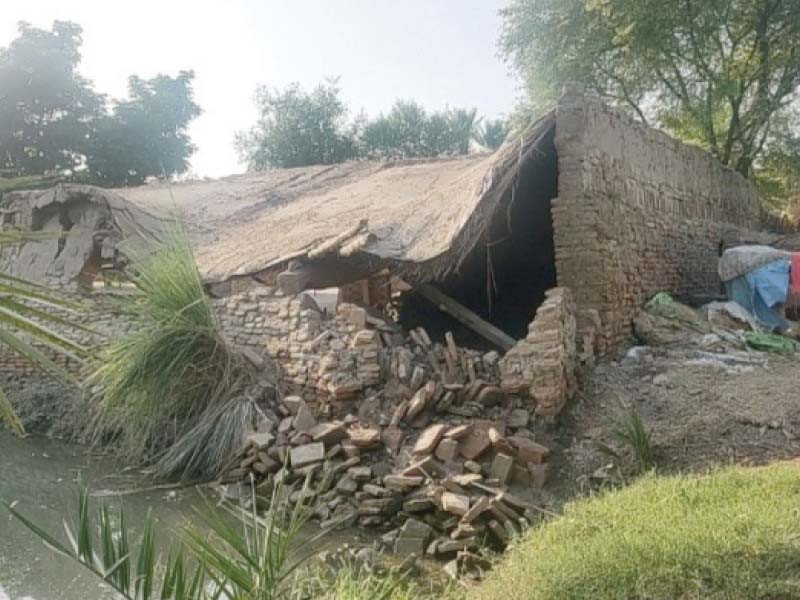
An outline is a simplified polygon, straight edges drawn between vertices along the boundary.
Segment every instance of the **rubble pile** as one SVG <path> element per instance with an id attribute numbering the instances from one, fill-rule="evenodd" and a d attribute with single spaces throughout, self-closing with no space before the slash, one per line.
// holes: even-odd
<path id="1" fill-rule="evenodd" d="M 486 542 L 502 548 L 537 516 L 535 507 L 523 499 L 531 489 L 541 488 L 547 480 L 549 448 L 537 442 L 531 428 L 535 417 L 527 399 L 500 386 L 499 355 L 495 352 L 483 353 L 458 347 L 450 333 L 442 343 L 433 343 L 423 328 L 412 330 L 405 336 L 357 307 L 340 304 L 337 315 L 312 343 L 329 346 L 328 359 L 320 365 L 340 393 L 347 374 L 368 371 L 376 383 L 351 401 L 346 394 L 332 393 L 327 401 L 320 401 L 315 394 L 286 396 L 272 406 L 262 407 L 262 417 L 255 430 L 248 434 L 242 451 L 223 478 L 223 483 L 254 482 L 257 486 L 279 471 L 291 481 L 305 480 L 307 491 L 296 491 L 298 501 L 307 493 L 323 528 L 354 525 L 386 531 L 381 541 L 396 553 L 455 560 L 451 570 L 481 562 L 474 551 Z M 351 330 L 342 336 L 344 322 Z"/>

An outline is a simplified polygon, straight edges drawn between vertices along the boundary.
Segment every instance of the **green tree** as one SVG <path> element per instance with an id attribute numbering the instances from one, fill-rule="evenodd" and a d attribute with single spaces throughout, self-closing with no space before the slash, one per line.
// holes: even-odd
<path id="1" fill-rule="evenodd" d="M 182 71 L 175 77 L 160 75 L 148 80 L 133 76 L 129 79 L 129 98 L 113 101 L 109 113 L 105 96 L 95 93 L 90 82 L 77 72 L 81 58 L 82 28 L 75 23 L 56 21 L 49 32 L 20 22 L 18 35 L 7 48 L 0 49 L 0 172 L 14 176 L 56 174 L 103 185 L 130 185 L 142 183 L 148 176 L 169 176 L 185 172 L 194 147 L 187 133 L 188 124 L 200 114 L 200 107 L 194 102 L 192 86 L 194 75 L 193 71 Z"/>
<path id="2" fill-rule="evenodd" d="M 470 143 L 475 136 L 479 121 L 476 108 L 468 109 L 458 108 L 447 110 L 447 119 L 449 127 L 449 140 L 450 142 L 449 153 L 456 155 L 465 155 L 469 153 Z"/>
<path id="3" fill-rule="evenodd" d="M 381 115 L 367 122 L 360 137 L 360 145 L 363 155 L 375 159 L 396 159 L 464 155 L 469 152 L 470 142 L 475 134 L 478 121 L 476 109 L 449 109 L 429 114 L 418 102 L 407 100 L 397 100 L 388 115 Z"/>
<path id="4" fill-rule="evenodd" d="M 397 100 L 387 116 L 382 114 L 367 123 L 364 129 L 362 140 L 363 152 L 370 158 L 386 160 L 391 159 L 411 158 L 431 155 L 443 143 L 440 138 L 447 136 L 446 123 L 435 122 L 434 127 L 427 132 L 429 140 L 425 140 L 429 118 L 425 109 L 415 101 Z"/>
<path id="5" fill-rule="evenodd" d="M 29 175 L 73 170 L 81 165 L 91 131 L 91 123 L 103 110 L 103 98 L 94 92 L 90 83 L 77 72 L 82 40 L 80 26 L 69 22 L 55 21 L 50 31 L 36 28 L 21 22 L 18 27 L 19 35 L 7 48 L 0 49 L 0 168 L 14 175 Z"/>
<path id="6" fill-rule="evenodd" d="M 504 25 L 500 41 L 502 51 L 526 82 L 533 109 L 553 101 L 564 82 L 578 82 L 610 101 L 630 109 L 643 120 L 657 122 L 683 138 L 702 145 L 721 161 L 748 176 L 766 150 L 786 133 L 774 126 L 786 111 L 797 104 L 800 81 L 800 3 L 795 0 L 563 0 L 514 0 L 502 13 Z"/>
<path id="7" fill-rule="evenodd" d="M 494 150 L 500 147 L 505 140 L 509 132 L 509 124 L 503 119 L 488 119 L 482 121 L 476 131 L 475 136 L 475 141 L 481 146 L 489 150 Z"/>
<path id="8" fill-rule="evenodd" d="M 261 86 L 256 93 L 256 103 L 260 114 L 258 122 L 249 131 L 237 133 L 236 146 L 242 160 L 246 162 L 249 170 L 295 167 L 316 164 L 333 164 L 353 158 L 355 154 L 355 146 L 347 122 L 348 108 L 339 96 L 340 91 L 335 80 L 329 80 L 307 93 L 297 82 L 281 92 Z"/>
<path id="9" fill-rule="evenodd" d="M 256 100 L 260 114 L 259 121 L 248 131 L 237 134 L 236 143 L 241 159 L 246 162 L 250 170 L 293 167 L 317 164 L 332 164 L 358 158 L 386 160 L 459 155 L 467 154 L 480 121 L 476 109 L 449 109 L 430 113 L 420 104 L 412 100 L 397 100 L 389 112 L 370 119 L 362 111 L 353 121 L 348 120 L 349 110 L 339 96 L 340 91 L 335 80 L 329 80 L 309 93 L 294 83 L 283 91 L 262 87 L 258 90 Z"/>
<path id="10" fill-rule="evenodd" d="M 150 176 L 165 177 L 185 173 L 189 167 L 189 160 L 195 149 L 187 130 L 191 121 L 201 114 L 201 108 L 194 102 L 193 87 L 194 71 L 182 71 L 175 77 L 160 74 L 148 81 L 132 75 L 128 80 L 128 99 L 114 101 L 112 113 L 97 120 L 94 128 L 93 139 L 87 159 L 89 180 L 104 185 L 140 185 Z"/>

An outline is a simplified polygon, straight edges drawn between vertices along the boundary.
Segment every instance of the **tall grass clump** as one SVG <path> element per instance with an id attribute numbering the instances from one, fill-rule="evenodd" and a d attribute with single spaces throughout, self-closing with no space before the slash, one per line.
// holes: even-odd
<path id="1" fill-rule="evenodd" d="M 467 596 L 472 600 L 524 600 L 663 600 L 686 599 L 709 600 L 800 599 L 800 463 L 793 461 L 759 468 L 733 467 L 702 475 L 658 476 L 650 472 L 629 487 L 570 503 L 562 516 L 528 532 L 522 542 L 498 563 L 484 583 Z"/>
<path id="2" fill-rule="evenodd" d="M 638 470 L 642 472 L 651 469 L 655 464 L 655 454 L 652 442 L 652 432 L 647 430 L 639 414 L 634 412 L 622 416 L 615 425 L 611 433 L 616 441 L 631 450 L 637 462 Z"/>
<path id="3" fill-rule="evenodd" d="M 129 332 L 114 339 L 102 354 L 99 365 L 88 380 L 95 400 L 89 436 L 94 442 L 113 443 L 123 461 L 154 464 L 155 475 L 160 478 L 212 478 L 241 441 L 242 428 L 252 417 L 253 405 L 236 397 L 250 375 L 244 361 L 227 347 L 202 282 L 186 233 L 176 226 L 148 252 L 132 255 L 131 276 L 138 293 L 120 303 L 119 310 L 133 325 Z"/>

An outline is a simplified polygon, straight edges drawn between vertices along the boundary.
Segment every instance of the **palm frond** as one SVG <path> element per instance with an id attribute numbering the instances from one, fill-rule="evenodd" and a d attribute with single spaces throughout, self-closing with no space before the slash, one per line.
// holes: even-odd
<path id="1" fill-rule="evenodd" d="M 202 566 L 196 565 L 189 571 L 185 565 L 186 561 L 182 551 L 171 553 L 166 557 L 166 568 L 160 573 L 159 568 L 162 558 L 158 552 L 154 521 L 150 515 L 146 516 L 136 554 L 129 545 L 129 532 L 127 528 L 124 510 L 120 509 L 118 523 L 116 527 L 107 504 L 98 505 L 96 522 L 89 502 L 88 493 L 84 490 L 79 494 L 76 519 L 73 525 L 64 520 L 64 528 L 68 543 L 64 544 L 37 525 L 12 505 L 5 505 L 12 515 L 54 551 L 73 560 L 114 589 L 119 595 L 128 600 L 206 600 Z"/>
<path id="2" fill-rule="evenodd" d="M 80 305 L 57 297 L 40 285 L 6 273 L 0 273 L 0 343 L 50 374 L 64 381 L 75 383 L 74 379 L 67 371 L 38 349 L 33 344 L 44 345 L 79 362 L 89 354 L 87 349 L 48 327 L 48 323 L 87 331 L 91 330 L 63 316 L 42 310 L 31 304 L 45 305 L 69 312 L 80 309 Z M 14 244 L 51 238 L 58 234 L 51 232 L 0 231 L 0 245 Z M 15 432 L 24 434 L 24 429 L 8 398 L 0 390 L 0 423 L 5 423 Z"/>
<path id="3" fill-rule="evenodd" d="M 148 514 L 142 526 L 142 533 L 135 544 L 130 545 L 124 510 L 120 508 L 116 527 L 108 506 L 101 502 L 96 512 L 96 521 L 85 490 L 79 495 L 76 521 L 72 524 L 63 522 L 68 543 L 61 542 L 11 505 L 5 505 L 10 514 L 56 552 L 73 560 L 107 584 L 126 600 L 207 600 L 221 598 L 232 600 L 282 598 L 291 586 L 293 571 L 316 551 L 314 540 L 305 545 L 305 552 L 298 553 L 296 543 L 301 528 L 307 523 L 312 509 L 290 501 L 293 489 L 278 481 L 274 486 L 270 508 L 265 515 L 259 516 L 254 508 L 244 516 L 234 512 L 234 519 L 210 505 L 198 515 L 210 534 L 203 533 L 194 526 L 184 529 L 183 543 L 164 557 L 158 552 L 159 544 L 153 518 Z"/>
<path id="4" fill-rule="evenodd" d="M 24 433 L 24 428 L 20 420 L 12 406 L 4 391 L 0 387 L 0 423 L 5 422 L 11 430 L 20 435 Z"/>
<path id="5" fill-rule="evenodd" d="M 279 482 L 273 488 L 269 510 L 264 517 L 259 517 L 255 510 L 256 503 L 254 497 L 251 511 L 237 520 L 239 527 L 234 526 L 225 516 L 217 511 L 205 511 L 199 513 L 200 521 L 211 532 L 210 536 L 203 535 L 197 528 L 186 529 L 186 543 L 188 548 L 204 567 L 206 572 L 217 584 L 230 591 L 230 598 L 276 598 L 281 596 L 291 584 L 294 571 L 301 565 L 305 564 L 316 551 L 315 540 L 307 541 L 301 549 L 294 544 L 301 530 L 312 514 L 311 510 L 301 502 L 291 502 L 293 488 Z M 300 497 L 304 497 L 309 488 L 306 481 Z"/>

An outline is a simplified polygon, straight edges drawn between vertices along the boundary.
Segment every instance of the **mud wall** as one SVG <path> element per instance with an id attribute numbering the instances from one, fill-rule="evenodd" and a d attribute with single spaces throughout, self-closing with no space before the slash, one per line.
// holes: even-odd
<path id="1" fill-rule="evenodd" d="M 629 337 L 634 313 L 648 297 L 663 289 L 680 297 L 713 295 L 719 292 L 717 261 L 723 232 L 733 227 L 749 230 L 759 229 L 759 200 L 754 187 L 739 174 L 723 166 L 701 149 L 686 145 L 657 130 L 645 126 L 626 115 L 578 92 L 567 92 L 558 103 L 555 142 L 559 160 L 558 196 L 552 204 L 558 285 L 572 288 L 579 309 L 597 309 L 607 343 L 616 344 Z"/>

